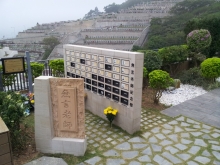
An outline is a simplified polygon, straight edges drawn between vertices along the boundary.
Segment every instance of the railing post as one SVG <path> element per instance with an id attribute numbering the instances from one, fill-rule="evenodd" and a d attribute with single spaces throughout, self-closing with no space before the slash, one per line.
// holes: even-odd
<path id="1" fill-rule="evenodd" d="M 3 79 L 2 71 L 0 71 L 0 91 L 3 91 L 3 83 L 2 79 Z"/>
<path id="2" fill-rule="evenodd" d="M 33 93 L 33 89 L 32 82 L 33 84 L 32 79 L 32 75 L 30 63 L 30 57 L 29 52 L 25 52 L 27 64 L 28 76 L 29 91 L 29 92 Z"/>

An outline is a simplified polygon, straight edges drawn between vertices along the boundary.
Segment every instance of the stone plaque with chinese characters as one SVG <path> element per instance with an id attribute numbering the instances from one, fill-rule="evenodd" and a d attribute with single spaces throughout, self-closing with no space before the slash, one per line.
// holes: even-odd
<path id="1" fill-rule="evenodd" d="M 61 131 L 78 132 L 77 119 L 77 109 L 76 92 L 76 88 L 70 88 L 59 86 L 57 88 L 58 93 L 58 97 L 59 115 L 59 126 Z"/>
<path id="2" fill-rule="evenodd" d="M 75 79 L 69 78 L 50 78 L 50 91 L 52 107 L 53 120 L 54 134 L 55 137 L 72 138 L 86 139 L 85 138 L 85 115 L 84 94 L 84 80 L 80 78 L 73 78 Z"/>

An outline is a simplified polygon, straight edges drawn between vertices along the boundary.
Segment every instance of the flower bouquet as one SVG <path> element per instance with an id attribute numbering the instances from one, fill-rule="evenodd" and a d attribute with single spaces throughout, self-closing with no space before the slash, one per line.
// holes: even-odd
<path id="1" fill-rule="evenodd" d="M 111 107 L 106 107 L 108 108 L 104 109 L 104 114 L 105 114 L 107 119 L 108 119 L 110 123 L 110 127 L 112 127 L 112 123 L 114 119 L 117 114 L 118 110 L 114 109 Z"/>
<path id="2" fill-rule="evenodd" d="M 32 92 L 28 93 L 28 100 L 30 105 L 30 109 L 33 110 L 34 110 L 34 104 L 35 102 L 34 97 L 34 93 L 30 93 Z"/>

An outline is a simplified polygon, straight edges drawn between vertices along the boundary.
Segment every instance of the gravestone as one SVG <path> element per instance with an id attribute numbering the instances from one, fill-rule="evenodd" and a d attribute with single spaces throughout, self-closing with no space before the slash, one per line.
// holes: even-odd
<path id="1" fill-rule="evenodd" d="M 110 106 L 113 108 L 118 110 L 118 113 L 113 123 L 118 126 L 125 130 L 129 133 L 132 134 L 140 129 L 141 109 L 142 93 L 143 71 L 143 67 L 144 57 L 143 53 L 134 52 L 120 51 L 108 49 L 96 48 L 83 46 L 73 45 L 64 45 L 64 54 L 65 76 L 68 78 L 84 78 L 84 83 L 85 91 L 87 94 L 86 104 L 86 108 L 95 114 L 105 119 L 107 119 L 103 112 L 106 107 Z"/>
<path id="2" fill-rule="evenodd" d="M 35 133 L 36 147 L 38 151 L 45 153 L 60 153 L 71 154 L 77 156 L 83 156 L 86 150 L 85 123 L 85 117 L 84 94 L 84 86 L 83 79 L 77 79 L 55 78 L 48 76 L 41 76 L 35 79 Z"/>

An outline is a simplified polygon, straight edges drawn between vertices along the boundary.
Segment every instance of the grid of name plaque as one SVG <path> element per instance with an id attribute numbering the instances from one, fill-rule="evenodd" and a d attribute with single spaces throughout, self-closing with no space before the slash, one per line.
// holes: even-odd
<path id="1" fill-rule="evenodd" d="M 125 59 L 108 56 L 76 51 L 70 51 L 66 50 L 66 65 L 67 77 L 78 78 L 84 78 L 84 83 L 85 89 L 102 96 L 106 98 L 124 105 L 128 107 L 133 107 L 133 94 L 134 68 L 134 64 L 131 63 L 129 59 Z"/>

